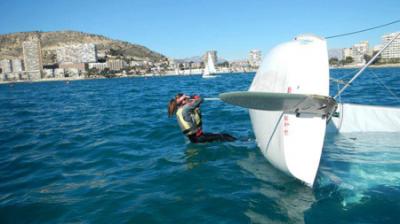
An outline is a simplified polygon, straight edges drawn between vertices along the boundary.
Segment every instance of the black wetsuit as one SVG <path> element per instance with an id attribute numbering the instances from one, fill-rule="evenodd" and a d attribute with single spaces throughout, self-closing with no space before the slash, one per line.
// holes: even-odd
<path id="1" fill-rule="evenodd" d="M 197 134 L 188 135 L 188 137 L 192 143 L 202 143 L 206 142 L 223 141 L 235 141 L 236 139 L 236 138 L 228 134 L 221 133 L 221 134 L 206 133 L 202 133 L 198 136 L 195 135 Z"/>

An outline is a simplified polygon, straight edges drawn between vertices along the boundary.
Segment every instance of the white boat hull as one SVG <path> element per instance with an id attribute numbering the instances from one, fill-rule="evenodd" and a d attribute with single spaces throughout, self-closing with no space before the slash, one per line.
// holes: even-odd
<path id="1" fill-rule="evenodd" d="M 306 183 L 307 185 L 312 186 L 318 169 L 324 140 L 326 125 L 326 120 L 320 117 L 298 117 L 278 111 L 272 111 L 250 110 L 250 116 L 257 143 L 263 154 L 275 167 L 296 178 Z M 249 91 L 308 94 L 329 95 L 329 72 L 327 48 L 325 40 L 312 36 L 302 36 L 293 41 L 280 45 L 273 49 L 263 62 L 253 81 Z"/>
<path id="2" fill-rule="evenodd" d="M 351 133 L 352 132 L 400 132 L 400 108 L 396 107 L 392 107 L 374 106 L 367 105 L 349 104 L 345 103 L 343 104 L 339 104 L 337 111 L 340 115 L 337 117 L 333 117 L 328 126 L 327 132 Z"/>
<path id="3" fill-rule="evenodd" d="M 204 75 L 203 73 L 202 78 L 215 78 L 218 76 L 212 75 Z"/>

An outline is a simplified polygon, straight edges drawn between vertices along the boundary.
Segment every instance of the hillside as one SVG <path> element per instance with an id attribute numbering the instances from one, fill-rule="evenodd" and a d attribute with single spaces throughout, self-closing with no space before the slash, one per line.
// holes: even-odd
<path id="1" fill-rule="evenodd" d="M 143 46 L 134 44 L 127 42 L 112 39 L 99 35 L 85 33 L 81 32 L 71 31 L 43 32 L 36 31 L 34 32 L 24 32 L 0 35 L 0 59 L 22 58 L 22 43 L 32 37 L 37 37 L 41 41 L 44 64 L 55 63 L 55 49 L 71 43 L 95 43 L 99 55 L 112 55 L 122 57 L 131 60 L 146 60 L 155 62 L 166 59 L 164 58 L 166 57 Z"/>

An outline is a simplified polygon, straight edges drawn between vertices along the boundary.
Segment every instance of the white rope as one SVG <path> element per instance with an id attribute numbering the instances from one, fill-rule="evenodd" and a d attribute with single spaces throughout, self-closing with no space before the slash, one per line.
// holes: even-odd
<path id="1" fill-rule="evenodd" d="M 337 84 L 341 83 L 339 84 L 346 84 L 344 80 L 340 79 L 330 78 L 330 80 L 336 82 Z"/>
<path id="2" fill-rule="evenodd" d="M 338 98 L 339 96 L 339 98 L 337 102 L 340 103 L 341 103 L 341 95 L 339 94 Z M 339 92 L 340 89 L 339 82 L 337 82 L 337 89 Z"/>
<path id="3" fill-rule="evenodd" d="M 378 76 L 379 75 L 377 75 L 372 71 L 370 71 L 377 79 L 380 84 L 395 98 L 396 98 L 399 103 L 400 101 L 399 95 L 398 97 L 389 87 L 388 87 L 384 84 Z"/>
<path id="4" fill-rule="evenodd" d="M 219 98 L 202 98 L 206 101 L 218 101 L 221 99 Z"/>
<path id="5" fill-rule="evenodd" d="M 392 24 L 399 23 L 400 21 L 400 20 L 396 20 L 389 23 L 383 24 L 377 26 L 364 29 L 352 32 L 340 34 L 329 36 L 324 38 L 326 39 L 335 38 L 345 36 L 351 35 L 359 33 L 364 32 L 371 30 L 380 28 L 391 25 Z"/>

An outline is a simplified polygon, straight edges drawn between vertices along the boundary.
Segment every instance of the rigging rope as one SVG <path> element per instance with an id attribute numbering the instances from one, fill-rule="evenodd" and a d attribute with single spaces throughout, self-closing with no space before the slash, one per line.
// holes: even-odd
<path id="1" fill-rule="evenodd" d="M 210 98 L 205 97 L 207 98 L 202 98 L 206 101 L 218 101 L 221 99 L 217 97 L 212 98 L 214 97 L 208 97 Z"/>
<path id="2" fill-rule="evenodd" d="M 373 27 L 368 28 L 356 31 L 347 33 L 339 34 L 326 37 L 325 38 L 325 39 L 329 39 L 339 37 L 351 35 L 359 33 L 364 32 L 371 30 L 380 28 L 391 25 L 397 23 L 399 23 L 400 22 L 400 18 L 399 20 L 392 21 L 392 22 L 380 25 Z"/>
<path id="3" fill-rule="evenodd" d="M 380 84 L 390 93 L 393 97 L 397 99 L 398 102 L 400 102 L 400 100 L 399 96 L 398 96 L 389 88 L 382 82 L 378 76 L 379 75 L 376 75 L 371 69 L 370 71 L 377 79 Z"/>
<path id="4" fill-rule="evenodd" d="M 336 82 L 338 85 L 339 83 L 344 85 L 345 84 L 347 83 L 342 79 L 338 79 L 332 78 L 330 76 L 329 80 L 330 78 L 330 81 Z"/>
<path id="5" fill-rule="evenodd" d="M 394 40 L 400 36 L 400 33 L 397 33 L 396 36 L 387 43 L 386 44 L 383 48 L 368 61 L 357 73 L 357 74 L 353 76 L 351 80 L 344 85 L 336 95 L 334 98 L 336 99 L 338 95 L 340 95 L 355 79 L 362 74 L 365 69 L 383 52 Z"/>

